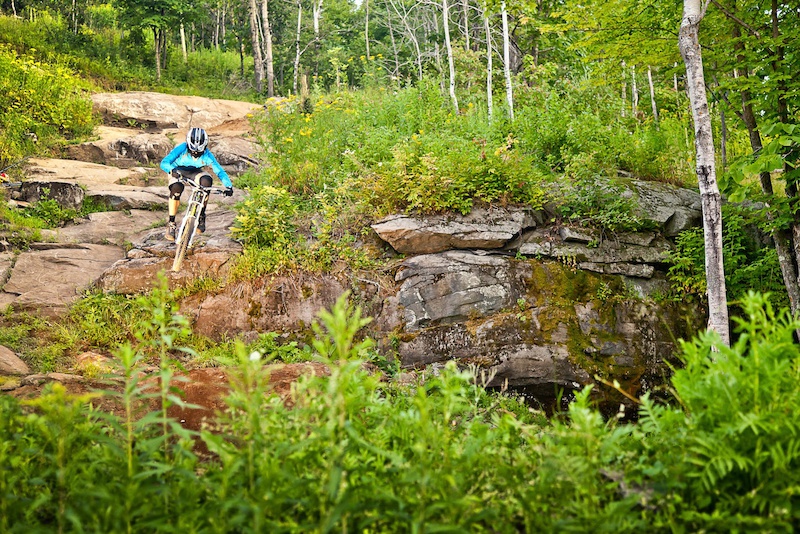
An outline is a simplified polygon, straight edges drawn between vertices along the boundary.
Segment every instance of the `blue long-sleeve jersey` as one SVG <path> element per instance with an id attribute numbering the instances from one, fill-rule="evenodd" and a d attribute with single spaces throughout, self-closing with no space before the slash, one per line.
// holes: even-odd
<path id="1" fill-rule="evenodd" d="M 222 183 L 226 187 L 232 187 L 232 183 L 227 173 L 221 166 L 210 150 L 206 149 L 198 158 L 194 158 L 189 152 L 185 142 L 176 146 L 168 155 L 164 157 L 160 164 L 160 168 L 168 174 L 177 167 L 186 167 L 199 169 L 210 165 Z"/>

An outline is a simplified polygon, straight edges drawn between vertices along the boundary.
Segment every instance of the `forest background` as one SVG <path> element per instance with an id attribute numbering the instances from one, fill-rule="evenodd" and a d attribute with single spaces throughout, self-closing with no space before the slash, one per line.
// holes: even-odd
<path id="1" fill-rule="evenodd" d="M 137 303 L 91 294 L 70 315 L 90 345 L 117 350 L 127 384 L 121 398 L 128 417 L 112 420 L 85 409 L 85 399 L 69 398 L 57 389 L 26 407 L 3 397 L 1 461 L 6 476 L 0 484 L 0 527 L 13 531 L 44 524 L 64 530 L 135 530 L 158 524 L 175 529 L 325 531 L 332 529 L 367 531 L 594 529 L 793 530 L 798 521 L 797 355 L 789 312 L 796 311 L 798 218 L 796 213 L 798 141 L 797 58 L 798 8 L 787 2 L 712 2 L 700 30 L 723 193 L 732 201 L 724 207 L 726 276 L 731 299 L 739 309 L 734 347 L 709 356 L 715 338 L 709 334 L 681 347 L 684 368 L 675 372 L 666 405 L 644 398 L 636 426 L 603 420 L 583 394 L 562 416 L 546 420 L 511 397 L 494 396 L 475 386 L 475 376 L 452 369 L 414 388 L 380 384 L 352 364 L 339 366 L 331 379 L 308 380 L 293 411 L 263 399 L 264 377 L 247 355 L 256 349 L 270 358 L 294 358 L 305 349 L 275 346 L 267 335 L 258 347 L 238 347 L 240 380 L 225 427 L 229 440 L 207 432 L 200 438 L 218 455 L 211 469 L 193 454 L 187 435 L 165 417 L 167 404 L 181 402 L 169 391 L 172 347 L 194 341 L 174 308 L 175 296 L 159 291 Z M 263 102 L 270 97 L 289 97 L 255 128 L 274 155 L 270 167 L 237 183 L 252 190 L 237 229 L 247 249 L 233 276 L 253 277 L 284 269 L 324 270 L 338 260 L 363 269 L 377 260 L 350 250 L 364 216 L 406 209 L 465 212 L 479 202 L 541 203 L 560 194 L 563 219 L 613 232 L 640 229 L 642 224 L 617 188 L 617 179 L 633 177 L 695 187 L 693 129 L 677 42 L 682 7 L 674 2 L 413 2 L 252 2 L 3 2 L 0 29 L 0 168 L 13 176 L 21 159 L 91 135 L 94 120 L 86 93 L 96 90 L 147 89 Z M 318 325 L 319 340 L 306 352 L 348 362 L 369 357 L 369 345 L 354 341 L 362 319 L 344 302 Z M 689 232 L 679 238 L 671 271 L 676 294 L 705 294 L 702 232 Z M 140 390 L 133 365 L 142 358 L 157 358 L 162 373 L 161 410 L 140 419 L 131 410 Z M 53 366 L 71 349 L 65 327 L 36 352 L 42 369 Z M 29 319 L 3 327 L 4 342 L 17 343 L 46 326 Z M 298 222 L 308 213 L 322 214 L 309 230 L 314 243 L 297 243 Z M 234 349 L 204 345 L 198 356 L 213 359 Z M 87 310 L 119 322 L 88 325 Z M 752 239 L 754 224 L 770 239 Z M 752 289 L 771 292 L 767 297 L 746 294 Z M 41 209 L 28 219 L 54 215 Z"/>

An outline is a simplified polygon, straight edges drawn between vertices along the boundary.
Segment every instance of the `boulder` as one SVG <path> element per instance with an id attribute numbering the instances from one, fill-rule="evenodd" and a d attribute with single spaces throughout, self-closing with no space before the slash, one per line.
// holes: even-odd
<path id="1" fill-rule="evenodd" d="M 452 249 L 500 249 L 525 229 L 536 226 L 536 221 L 541 219 L 541 214 L 525 208 L 494 208 L 477 208 L 467 215 L 456 214 L 424 216 L 408 215 L 392 215 L 372 225 L 373 230 L 398 252 L 405 254 L 429 254 Z"/>
<path id="2" fill-rule="evenodd" d="M 63 314 L 69 305 L 78 299 L 81 292 L 93 284 L 101 274 L 123 256 L 123 250 L 117 246 L 90 244 L 60 245 L 55 244 L 41 244 L 37 249 L 21 253 L 18 257 L 10 278 L 2 290 L 9 297 L 3 301 L 20 309 L 36 312 L 46 316 L 57 316 Z"/>
<path id="3" fill-rule="evenodd" d="M 46 199 L 53 199 L 63 208 L 78 210 L 82 207 L 85 194 L 84 189 L 74 183 L 58 181 L 29 181 L 22 183 L 20 191 L 20 200 L 32 203 Z"/>
<path id="4" fill-rule="evenodd" d="M 100 276 L 96 283 L 97 287 L 104 291 L 120 294 L 140 294 L 153 289 L 160 284 L 159 274 L 163 273 L 167 278 L 169 287 L 173 289 L 186 286 L 198 279 L 206 277 L 212 277 L 218 279 L 225 279 L 230 268 L 231 254 L 222 252 L 209 252 L 195 251 L 188 254 L 180 272 L 172 272 L 173 256 L 154 256 L 127 258 L 119 261 L 114 264 Z"/>
<path id="5" fill-rule="evenodd" d="M 137 162 L 138 164 L 153 165 L 157 166 L 160 162 L 172 149 L 174 145 L 172 141 L 165 135 L 161 134 L 140 133 L 140 134 L 115 140 L 111 142 L 108 146 L 114 159 L 108 157 L 104 163 L 110 163 L 114 160 L 123 160 L 128 159 Z"/>
<path id="6" fill-rule="evenodd" d="M 10 349 L 0 344 L 0 375 L 17 375 L 22 376 L 30 374 L 30 370 L 27 364 L 22 360 Z"/>
<path id="7" fill-rule="evenodd" d="M 104 123 L 108 125 L 149 129 L 177 129 L 184 130 L 190 126 L 200 126 L 207 129 L 218 126 L 228 121 L 236 121 L 262 108 L 253 103 L 189 96 L 184 96 L 147 92 L 123 92 L 92 94 L 93 110 L 104 118 Z"/>
<path id="8" fill-rule="evenodd" d="M 240 174 L 249 169 L 260 165 L 260 159 L 259 155 L 262 149 L 259 145 L 249 140 L 238 137 L 225 137 L 217 139 L 212 137 L 210 144 L 211 149 L 218 161 L 229 173 L 236 174 Z"/>
<path id="9" fill-rule="evenodd" d="M 78 186 L 88 187 L 102 185 L 118 184 L 129 181 L 132 177 L 141 175 L 143 171 L 135 169 L 124 169 L 93 163 L 61 159 L 31 158 L 25 170 L 27 181 L 34 182 L 69 182 L 73 187 Z"/>
<path id="10" fill-rule="evenodd" d="M 631 185 L 638 203 L 640 214 L 645 220 L 653 221 L 666 237 L 674 237 L 683 231 L 702 224 L 702 207 L 700 194 L 692 190 L 673 186 L 669 184 L 634 180 Z"/>
<path id="11" fill-rule="evenodd" d="M 647 232 L 636 239 L 635 234 L 624 234 L 625 242 L 618 239 L 602 239 L 594 240 L 593 236 L 561 229 L 557 238 L 549 229 L 538 229 L 525 232 L 521 238 L 507 248 L 524 256 L 558 259 L 575 265 L 580 268 L 602 273 L 649 278 L 654 275 L 656 267 L 661 267 L 667 263 L 673 246 L 666 238 Z"/>
<path id="12" fill-rule="evenodd" d="M 166 211 L 168 198 L 168 189 L 164 187 L 135 188 L 129 187 L 116 187 L 112 189 L 104 188 L 91 188 L 87 190 L 85 197 L 93 200 L 97 205 L 106 206 L 113 211 L 130 210 L 157 210 Z"/>
<path id="13" fill-rule="evenodd" d="M 98 376 L 111 374 L 116 370 L 114 364 L 111 359 L 107 356 L 90 351 L 87 351 L 80 354 L 76 357 L 75 370 L 85 376 Z"/>

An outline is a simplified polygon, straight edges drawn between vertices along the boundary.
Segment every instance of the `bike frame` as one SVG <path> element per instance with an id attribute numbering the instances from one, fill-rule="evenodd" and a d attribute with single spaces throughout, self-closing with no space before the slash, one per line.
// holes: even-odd
<path id="1" fill-rule="evenodd" d="M 177 180 L 187 186 L 192 188 L 176 239 L 176 252 L 172 270 L 179 271 L 183 260 L 189 248 L 190 248 L 197 229 L 197 224 L 207 198 L 212 192 L 222 194 L 224 190 L 217 187 L 205 187 L 195 180 L 179 174 Z"/>

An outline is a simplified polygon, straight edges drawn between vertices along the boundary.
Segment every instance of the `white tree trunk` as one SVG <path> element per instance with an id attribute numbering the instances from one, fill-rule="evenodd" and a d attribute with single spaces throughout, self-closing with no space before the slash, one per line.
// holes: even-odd
<path id="1" fill-rule="evenodd" d="M 185 32 L 185 28 L 183 23 L 181 22 L 179 32 L 180 32 L 181 46 L 183 61 L 184 65 L 188 63 L 188 56 L 187 49 Z"/>
<path id="2" fill-rule="evenodd" d="M 639 94 L 637 85 L 636 81 L 635 64 L 632 68 L 632 113 L 634 118 L 636 117 L 638 110 Z"/>
<path id="3" fill-rule="evenodd" d="M 267 97 L 274 97 L 274 67 L 273 48 L 271 28 L 268 5 L 268 0 L 263 0 L 261 7 L 262 17 L 262 25 L 264 36 L 265 59 L 267 88 Z"/>
<path id="4" fill-rule="evenodd" d="M 156 80 L 156 81 L 160 82 L 162 73 L 161 66 L 162 61 L 161 50 L 161 39 L 162 31 L 155 28 L 153 28 L 155 51 Z"/>
<path id="5" fill-rule="evenodd" d="M 487 100 L 487 108 L 488 120 L 491 124 L 493 117 L 493 87 L 492 72 L 493 68 L 491 31 L 489 22 L 488 13 L 484 11 L 484 24 L 486 36 L 487 50 L 487 76 L 486 80 Z"/>
<path id="6" fill-rule="evenodd" d="M 506 99 L 509 116 L 513 121 L 514 117 L 513 94 L 511 74 L 510 43 L 510 39 L 508 25 L 508 15 L 505 2 L 501 3 L 503 41 L 504 67 L 506 90 Z"/>
<path id="7" fill-rule="evenodd" d="M 703 17 L 706 5 L 701 5 L 701 0 L 684 0 L 684 9 L 679 35 L 679 47 L 686 67 L 687 77 L 687 88 L 691 103 L 695 134 L 695 142 L 697 157 L 696 169 L 701 197 L 704 226 L 705 258 L 709 312 L 708 328 L 718 333 L 723 343 L 730 345 L 730 335 L 723 258 L 721 199 L 717 183 L 711 122 L 705 85 L 701 50 L 699 42 L 699 24 Z"/>
<path id="8" fill-rule="evenodd" d="M 314 63 L 313 68 L 315 78 L 318 74 L 319 53 L 321 45 L 320 25 L 321 15 L 323 7 L 323 0 L 315 0 L 312 4 L 312 16 L 314 35 Z M 367 60 L 369 60 L 369 56 L 367 56 Z"/>
<path id="9" fill-rule="evenodd" d="M 659 118 L 656 101 L 654 85 L 652 77 L 652 69 L 648 64 L 648 81 L 651 100 L 651 105 L 654 121 L 656 128 L 658 128 L 659 122 Z"/>
<path id="10" fill-rule="evenodd" d="M 621 116 L 624 117 L 627 115 L 627 87 L 626 68 L 626 64 L 624 60 L 621 62 L 622 74 L 622 88 L 621 93 L 622 101 Z"/>
<path id="11" fill-rule="evenodd" d="M 251 37 L 251 41 L 254 58 L 254 65 L 255 85 L 256 91 L 260 93 L 263 89 L 264 69 L 259 37 L 258 13 L 257 9 L 256 0 L 249 0 L 249 10 Z"/>
<path id="12" fill-rule="evenodd" d="M 449 8 L 447 0 L 442 0 L 443 20 L 444 35 L 449 69 L 449 94 L 457 115 L 459 111 L 458 103 L 455 91 L 455 71 L 453 54 L 450 37 L 449 26 Z"/>
<path id="13" fill-rule="evenodd" d="M 227 7 L 227 3 L 226 1 L 223 5 L 221 29 L 222 35 L 222 40 L 223 46 L 226 41 L 226 35 L 227 37 L 226 28 L 226 21 Z"/>
<path id="14" fill-rule="evenodd" d="M 213 45 L 216 50 L 220 50 L 220 36 L 221 14 L 221 10 L 217 9 L 215 13 L 214 21 L 215 23 L 215 27 L 213 39 Z"/>
<path id="15" fill-rule="evenodd" d="M 293 67 L 293 94 L 298 95 L 298 80 L 301 54 L 300 43 L 302 23 L 302 7 L 301 0 L 297 0 L 297 21 L 295 45 L 296 51 Z"/>
<path id="16" fill-rule="evenodd" d="M 470 51 L 470 36 L 469 15 L 469 11 L 468 0 L 462 0 L 462 5 L 464 21 L 465 48 L 465 49 Z"/>

